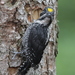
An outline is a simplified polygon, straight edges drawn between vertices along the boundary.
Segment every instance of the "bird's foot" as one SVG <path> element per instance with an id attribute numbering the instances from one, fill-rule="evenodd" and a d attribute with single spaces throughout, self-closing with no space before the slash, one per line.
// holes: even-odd
<path id="1" fill-rule="evenodd" d="M 14 55 L 12 59 L 15 59 L 16 56 L 21 56 L 22 54 L 22 52 L 12 52 Z"/>

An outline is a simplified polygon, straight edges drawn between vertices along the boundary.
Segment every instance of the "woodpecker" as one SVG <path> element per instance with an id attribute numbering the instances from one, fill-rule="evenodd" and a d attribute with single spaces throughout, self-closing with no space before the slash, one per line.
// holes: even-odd
<path id="1" fill-rule="evenodd" d="M 49 33 L 49 27 L 51 24 L 54 18 L 54 9 L 51 7 L 45 7 L 45 8 L 40 15 L 39 19 L 38 19 L 30 25 L 29 26 L 25 32 L 22 39 L 21 51 L 19 52 L 15 52 L 16 55 L 18 55 L 18 54 L 22 56 L 22 62 L 20 67 L 19 68 L 17 75 L 25 75 L 31 67 L 34 67 L 39 64 L 43 55 L 44 50 L 48 44 L 50 36 Z"/>

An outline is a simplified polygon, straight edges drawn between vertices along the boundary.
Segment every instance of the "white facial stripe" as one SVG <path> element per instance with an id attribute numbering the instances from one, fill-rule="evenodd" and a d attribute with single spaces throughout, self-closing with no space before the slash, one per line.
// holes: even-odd
<path id="1" fill-rule="evenodd" d="M 37 20 L 34 22 L 41 24 L 47 25 L 50 21 L 50 18 L 46 17 L 45 19 L 41 20 Z"/>

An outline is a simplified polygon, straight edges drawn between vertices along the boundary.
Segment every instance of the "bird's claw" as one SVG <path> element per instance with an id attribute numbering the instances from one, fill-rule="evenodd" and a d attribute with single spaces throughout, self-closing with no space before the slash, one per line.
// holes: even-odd
<path id="1" fill-rule="evenodd" d="M 12 59 L 14 59 L 16 56 L 21 54 L 21 52 L 12 52 L 14 55 Z"/>

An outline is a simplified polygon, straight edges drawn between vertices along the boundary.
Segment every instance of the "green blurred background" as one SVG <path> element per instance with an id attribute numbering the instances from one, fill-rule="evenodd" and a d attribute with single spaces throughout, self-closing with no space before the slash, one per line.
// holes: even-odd
<path id="1" fill-rule="evenodd" d="M 59 0 L 58 3 L 58 16 L 59 24 L 58 22 L 60 29 L 59 37 L 58 50 L 59 51 L 56 61 L 57 71 L 57 75 L 75 75 L 75 0 Z"/>

